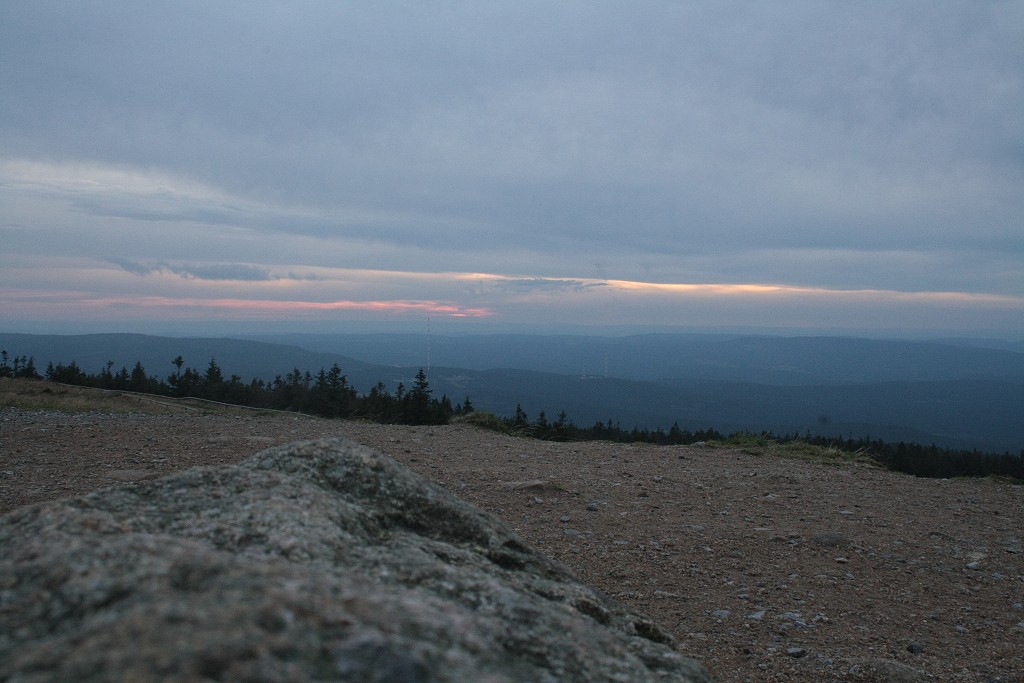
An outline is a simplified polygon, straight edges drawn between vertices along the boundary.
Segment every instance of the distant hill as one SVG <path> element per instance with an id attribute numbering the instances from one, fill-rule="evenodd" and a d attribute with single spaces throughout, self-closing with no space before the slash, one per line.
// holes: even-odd
<path id="1" fill-rule="evenodd" d="M 584 378 L 521 370 L 468 371 L 463 369 L 434 368 L 430 375 L 432 386 L 458 400 L 468 394 L 476 407 L 511 416 L 518 402 L 532 419 L 543 409 L 551 421 L 564 409 L 577 424 L 587 426 L 610 419 L 623 428 L 670 428 L 673 423 L 690 430 L 712 427 L 726 433 L 742 430 L 771 431 L 777 434 L 806 433 L 853 438 L 870 437 L 892 442 L 907 441 L 959 449 L 1020 453 L 1024 448 L 1024 431 L 1020 419 L 1024 405 L 1024 384 L 999 382 L 992 380 L 955 380 L 924 382 L 895 382 L 852 385 L 778 386 L 709 380 L 676 385 L 609 378 Z"/>
<path id="2" fill-rule="evenodd" d="M 257 338 L 323 352 L 341 353 L 373 364 L 403 366 L 444 366 L 477 369 L 512 368 L 581 376 L 606 377 L 675 383 L 682 381 L 717 380 L 784 385 L 849 384 L 897 381 L 939 381 L 953 379 L 986 379 L 1000 381 L 1024 381 L 1024 348 L 967 345 L 962 339 L 945 342 L 882 340 L 841 337 L 788 337 L 688 334 L 655 334 L 618 337 L 512 335 L 432 336 L 412 334 L 294 335 Z"/>
<path id="3" fill-rule="evenodd" d="M 109 360 L 113 362 L 115 372 L 123 366 L 130 370 L 136 362 L 141 362 L 149 374 L 165 378 L 174 371 L 173 360 L 181 354 L 187 366 L 204 371 L 214 357 L 226 375 L 236 374 L 247 380 L 254 378 L 273 379 L 276 374 L 286 374 L 295 368 L 315 371 L 321 367 L 329 368 L 335 363 L 353 371 L 371 365 L 336 353 L 323 353 L 289 345 L 224 338 L 176 338 L 133 334 L 36 335 L 0 333 L 0 348 L 19 355 L 32 355 L 41 374 L 48 362 L 67 363 L 73 360 L 86 372 L 95 373 L 102 369 Z"/>
<path id="4" fill-rule="evenodd" d="M 551 421 L 563 410 L 580 427 L 610 420 L 625 429 L 669 429 L 674 422 L 687 429 L 714 428 L 726 433 L 741 430 L 879 438 L 890 442 L 909 441 L 946 447 L 1017 453 L 1024 449 L 1024 355 L 1007 349 L 934 342 L 905 342 L 838 338 L 653 335 L 619 338 L 498 335 L 462 338 L 415 335 L 287 336 L 273 342 L 238 339 L 173 338 L 125 334 L 67 336 L 0 334 L 0 347 L 18 355 L 33 355 L 41 372 L 49 361 L 65 363 L 74 360 L 87 372 L 97 372 L 109 361 L 130 368 L 140 360 L 150 374 L 166 377 L 173 371 L 172 359 L 181 354 L 188 365 L 202 371 L 214 357 L 225 374 L 271 379 L 297 368 L 315 373 L 336 363 L 363 394 L 379 381 L 393 392 L 400 382 L 409 388 L 418 369 L 429 365 L 428 379 L 436 397 L 445 394 L 456 403 L 469 396 L 476 408 L 510 416 L 518 403 L 534 419 L 542 409 Z"/>

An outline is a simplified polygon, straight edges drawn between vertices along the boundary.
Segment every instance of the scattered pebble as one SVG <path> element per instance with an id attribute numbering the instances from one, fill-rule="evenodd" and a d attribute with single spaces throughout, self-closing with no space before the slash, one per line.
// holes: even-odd
<path id="1" fill-rule="evenodd" d="M 786 654 L 791 657 L 796 658 L 800 658 L 805 657 L 807 653 L 806 649 L 799 647 L 791 647 L 786 649 Z"/>

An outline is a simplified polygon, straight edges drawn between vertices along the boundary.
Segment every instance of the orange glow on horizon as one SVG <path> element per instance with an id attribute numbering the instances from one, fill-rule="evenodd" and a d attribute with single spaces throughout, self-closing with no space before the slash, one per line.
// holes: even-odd
<path id="1" fill-rule="evenodd" d="M 623 280 L 604 280 L 608 285 L 622 290 L 639 292 L 719 295 L 723 296 L 738 295 L 780 295 L 826 297 L 873 298 L 880 300 L 893 300 L 972 303 L 986 303 L 1024 306 L 1024 298 L 1005 295 L 951 291 L 908 291 L 873 289 L 838 289 L 789 285 L 745 284 L 654 283 Z"/>
<path id="2" fill-rule="evenodd" d="M 126 309 L 158 309 L 164 313 L 176 309 L 179 314 L 192 311 L 235 313 L 280 314 L 303 311 L 367 311 L 398 314 L 415 313 L 454 317 L 488 317 L 494 314 L 488 308 L 465 307 L 453 303 L 421 300 L 363 301 L 341 300 L 324 302 L 310 301 L 252 300 L 233 298 L 177 298 L 152 296 L 132 297 L 117 296 L 97 298 L 68 297 L 61 301 L 55 300 L 41 306 L 52 308 L 60 307 L 64 313 L 86 309 L 95 312 L 106 309 L 123 314 Z M 31 308 L 41 308 L 40 301 L 31 301 Z M 15 308 L 29 308 L 15 303 Z"/>
<path id="3" fill-rule="evenodd" d="M 779 284 L 741 283 L 665 283 L 612 279 L 504 275 L 481 273 L 425 273 L 418 282 L 416 272 L 403 272 L 401 284 L 379 276 L 383 271 L 351 271 L 336 268 L 317 273 L 323 278 L 305 289 L 274 298 L 263 281 L 247 289 L 262 294 L 248 299 L 240 286 L 228 291 L 223 284 L 190 279 L 186 284 L 191 291 L 175 297 L 162 282 L 148 293 L 129 294 L 123 278 L 100 283 L 115 293 L 109 295 L 80 288 L 90 279 L 55 278 L 57 282 L 74 282 L 73 287 L 5 290 L 0 293 L 0 315 L 10 320 L 50 320 L 90 318 L 107 321 L 127 319 L 222 320 L 313 320 L 328 315 L 362 314 L 385 317 L 436 316 L 440 318 L 484 319 L 493 318 L 506 322 L 582 320 L 591 323 L 628 320 L 646 325 L 645 315 L 661 321 L 673 316 L 673 324 L 714 323 L 713 317 L 740 324 L 751 311 L 772 308 L 795 321 L 853 314 L 871 322 L 884 316 L 898 322 L 911 316 L 977 315 L 981 312 L 1012 317 L 1024 312 L 1024 297 L 1009 294 L 871 289 L 837 289 Z M 356 297 L 360 291 L 376 292 L 381 299 L 340 298 L 322 301 L 310 299 L 332 293 Z M 432 290 L 442 293 L 435 299 L 404 298 L 402 294 L 427 295 Z M 360 280 L 369 273 L 374 273 L 373 287 Z M 358 274 L 347 282 L 340 276 Z M 277 281 L 268 285 L 279 292 Z"/>

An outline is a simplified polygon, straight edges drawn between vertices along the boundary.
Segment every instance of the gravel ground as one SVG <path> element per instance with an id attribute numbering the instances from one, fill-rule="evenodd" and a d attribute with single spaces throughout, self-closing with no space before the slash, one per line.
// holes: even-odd
<path id="1" fill-rule="evenodd" d="M 266 447 L 300 439 L 343 436 L 381 450 L 471 502 L 504 518 L 525 540 L 569 566 L 583 580 L 660 623 L 675 636 L 679 650 L 702 661 L 721 681 L 1024 681 L 1024 487 L 988 480 L 927 480 L 886 472 L 862 464 L 830 465 L 709 447 L 662 447 L 599 442 L 553 443 L 503 436 L 465 425 L 412 427 L 323 420 L 287 415 L 164 414 L 34 411 L 0 408 L 0 510 L 164 475 L 195 466 L 232 463 Z"/>

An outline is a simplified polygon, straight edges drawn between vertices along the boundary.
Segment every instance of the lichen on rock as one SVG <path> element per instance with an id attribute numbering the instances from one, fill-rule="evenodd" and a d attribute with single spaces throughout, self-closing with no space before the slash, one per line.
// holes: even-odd
<path id="1" fill-rule="evenodd" d="M 235 466 L 193 469 L 175 476 L 106 489 L 80 497 L 19 508 L 0 519 L 0 680 L 65 680 L 464 681 L 710 681 L 705 669 L 671 647 L 671 638 L 654 623 L 615 604 L 575 579 L 564 566 L 530 549 L 498 519 L 457 498 L 380 453 L 342 439 L 296 443 L 264 451 Z"/>

